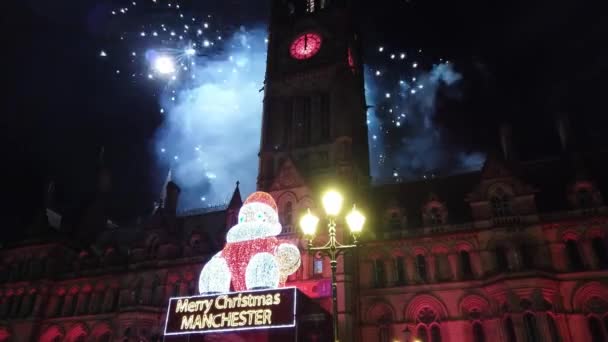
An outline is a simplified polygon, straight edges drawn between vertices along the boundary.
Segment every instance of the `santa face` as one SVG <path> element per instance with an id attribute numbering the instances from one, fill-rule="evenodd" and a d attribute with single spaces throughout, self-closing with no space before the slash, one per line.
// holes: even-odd
<path id="1" fill-rule="evenodd" d="M 239 223 L 228 231 L 226 238 L 226 242 L 230 243 L 244 241 L 267 237 L 276 236 L 281 233 L 281 226 L 279 222 L 278 215 L 273 209 L 273 208 L 263 203 L 252 202 L 243 206 L 239 212 Z"/>

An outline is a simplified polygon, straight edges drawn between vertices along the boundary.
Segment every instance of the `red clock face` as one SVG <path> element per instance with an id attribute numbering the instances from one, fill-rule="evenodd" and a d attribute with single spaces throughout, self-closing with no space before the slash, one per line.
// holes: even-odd
<path id="1" fill-rule="evenodd" d="M 321 36 L 317 34 L 313 33 L 306 33 L 299 36 L 295 39 L 291 45 L 290 49 L 290 53 L 293 58 L 301 60 L 310 58 L 316 54 L 320 50 L 322 41 Z"/>

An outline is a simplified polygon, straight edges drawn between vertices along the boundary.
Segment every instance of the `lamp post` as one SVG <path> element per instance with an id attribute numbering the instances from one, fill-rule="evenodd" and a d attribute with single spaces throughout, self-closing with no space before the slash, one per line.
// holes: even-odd
<path id="1" fill-rule="evenodd" d="M 329 239 L 324 245 L 315 247 L 312 243 L 314 239 L 319 218 L 312 214 L 309 208 L 307 213 L 300 218 L 300 225 L 303 232 L 308 241 L 307 248 L 308 252 L 319 252 L 329 257 L 332 275 L 332 317 L 334 340 L 338 342 L 337 280 L 336 282 L 337 262 L 338 256 L 347 250 L 356 248 L 358 243 L 357 238 L 361 231 L 366 217 L 354 206 L 350 213 L 346 215 L 346 221 L 353 237 L 353 244 L 342 244 L 336 240 L 336 219 L 342 208 L 343 198 L 341 194 L 334 190 L 330 190 L 323 195 L 322 200 L 323 207 L 327 215 L 327 223 Z"/>

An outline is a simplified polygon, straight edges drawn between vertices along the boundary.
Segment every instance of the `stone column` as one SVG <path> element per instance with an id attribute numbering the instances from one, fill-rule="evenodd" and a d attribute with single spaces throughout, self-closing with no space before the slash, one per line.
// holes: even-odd
<path id="1" fill-rule="evenodd" d="M 436 257 L 432 255 L 428 255 L 426 259 L 427 267 L 427 273 L 428 281 L 432 283 L 436 282 L 437 277 L 436 276 Z"/>
<path id="2" fill-rule="evenodd" d="M 564 272 L 568 270 L 568 266 L 565 249 L 565 244 L 561 241 L 557 242 L 550 243 L 550 249 L 552 261 L 553 266 L 555 270 L 559 272 Z"/>
<path id="3" fill-rule="evenodd" d="M 516 313 L 511 315 L 511 318 L 513 322 L 516 338 L 517 341 L 526 341 L 525 336 L 524 326 L 523 315 L 520 313 Z"/>
<path id="4" fill-rule="evenodd" d="M 548 324 L 548 322 L 547 313 L 543 312 L 537 312 L 536 317 L 537 326 L 537 330 L 539 334 L 539 336 L 542 342 L 552 342 L 550 330 Z"/>
<path id="5" fill-rule="evenodd" d="M 458 254 L 454 253 L 450 253 L 449 255 L 448 253 L 448 259 L 454 280 L 458 281 L 462 278 L 458 262 Z"/>
<path id="6" fill-rule="evenodd" d="M 584 315 L 580 314 L 570 314 L 566 320 L 571 334 L 572 341 L 591 341 L 591 337 L 588 325 L 587 319 Z"/>
<path id="7" fill-rule="evenodd" d="M 566 316 L 568 316 L 565 314 L 556 314 L 555 321 L 561 340 L 559 341 L 564 342 L 577 342 L 571 338 L 570 329 L 568 325 L 568 320 Z"/>
<path id="8" fill-rule="evenodd" d="M 405 260 L 406 262 L 406 279 L 408 284 L 413 284 L 415 283 L 417 278 L 416 275 L 416 269 L 415 265 L 414 258 L 410 256 L 407 256 Z"/>
<path id="9" fill-rule="evenodd" d="M 483 320 L 482 323 L 485 337 L 487 341 L 506 341 L 506 332 L 504 332 L 504 328 L 501 319 L 497 318 L 490 318 L 492 319 Z"/>

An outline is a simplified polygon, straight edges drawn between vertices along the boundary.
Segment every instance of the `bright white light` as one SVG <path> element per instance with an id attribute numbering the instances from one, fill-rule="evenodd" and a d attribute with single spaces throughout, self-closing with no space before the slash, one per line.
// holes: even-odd
<path id="1" fill-rule="evenodd" d="M 381 45 L 378 49 L 379 52 L 383 52 L 384 51 L 384 47 L 382 46 Z"/>
<path id="2" fill-rule="evenodd" d="M 206 177 L 210 179 L 214 179 L 218 177 L 214 174 L 215 173 L 207 172 L 206 175 Z"/>
<path id="3" fill-rule="evenodd" d="M 166 150 L 165 148 L 161 148 L 161 152 L 163 153 L 167 151 Z"/>
<path id="4" fill-rule="evenodd" d="M 423 85 L 419 85 L 418 87 L 419 89 L 423 89 Z"/>
<path id="5" fill-rule="evenodd" d="M 405 53 L 401 53 L 400 55 L 400 59 L 405 59 L 406 55 Z"/>
<path id="6" fill-rule="evenodd" d="M 204 40 L 203 42 L 203 46 L 205 47 L 209 47 L 210 45 L 210 41 L 208 40 Z"/>
<path id="7" fill-rule="evenodd" d="M 145 32 L 141 32 L 140 35 L 140 36 L 145 37 L 146 35 L 146 33 Z"/>
<path id="8" fill-rule="evenodd" d="M 207 22 L 206 21 L 203 25 L 204 28 L 208 28 L 209 26 Z"/>
<path id="9" fill-rule="evenodd" d="M 170 74 L 175 72 L 175 67 L 173 59 L 167 56 L 159 56 L 154 62 L 154 69 L 161 74 Z"/>
<path id="10" fill-rule="evenodd" d="M 414 90 L 413 88 L 410 92 L 411 94 L 415 94 L 416 92 L 415 88 Z"/>
<path id="11" fill-rule="evenodd" d="M 196 51 L 195 49 L 190 47 L 185 50 L 186 55 L 191 56 L 195 55 Z"/>
<path id="12" fill-rule="evenodd" d="M 391 94 L 390 93 L 386 93 L 385 96 L 386 98 L 390 98 L 391 96 Z"/>
<path id="13" fill-rule="evenodd" d="M 376 76 L 380 76 L 381 74 L 381 73 L 378 69 L 375 74 Z"/>
<path id="14" fill-rule="evenodd" d="M 107 55 L 107 53 L 103 50 L 101 50 L 99 55 L 102 57 L 106 57 Z"/>
<path id="15" fill-rule="evenodd" d="M 413 68 L 417 68 L 418 65 L 415 61 L 412 65 Z"/>
<path id="16" fill-rule="evenodd" d="M 395 59 L 395 54 L 391 54 L 390 57 L 391 59 Z"/>

